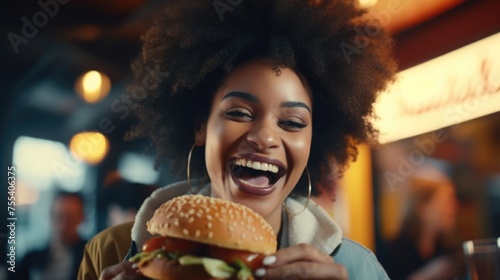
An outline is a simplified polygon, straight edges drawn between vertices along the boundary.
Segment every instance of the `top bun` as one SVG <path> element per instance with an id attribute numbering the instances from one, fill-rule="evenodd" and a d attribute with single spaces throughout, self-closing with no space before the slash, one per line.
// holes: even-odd
<path id="1" fill-rule="evenodd" d="M 249 251 L 254 253 L 269 254 L 276 252 L 277 244 L 277 238 L 271 226 L 258 214 L 246 206 L 221 199 L 197 195 L 183 195 L 168 201 L 160 206 L 155 212 L 151 220 L 147 222 L 147 229 L 151 234 L 155 234 L 194 241 L 226 248 Z"/>

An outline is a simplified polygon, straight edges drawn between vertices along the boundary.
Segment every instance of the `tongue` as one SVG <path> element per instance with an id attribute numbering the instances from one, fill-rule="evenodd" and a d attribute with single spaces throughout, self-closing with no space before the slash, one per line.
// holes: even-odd
<path id="1" fill-rule="evenodd" d="M 247 168 L 242 168 L 241 172 L 242 173 L 238 174 L 239 180 L 240 179 L 246 182 L 251 185 L 261 187 L 265 187 L 269 186 L 270 182 L 270 178 L 267 176 L 266 172 L 260 171 L 255 170 Z"/>
<path id="2" fill-rule="evenodd" d="M 241 179 L 252 185 L 259 186 L 268 186 L 269 184 L 269 179 L 266 177 L 268 176 L 257 176 L 253 177 L 249 177 L 247 178 L 241 177 Z"/>

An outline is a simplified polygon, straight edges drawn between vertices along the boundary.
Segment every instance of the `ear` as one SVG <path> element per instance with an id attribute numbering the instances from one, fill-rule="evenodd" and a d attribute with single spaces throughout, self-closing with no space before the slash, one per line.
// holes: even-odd
<path id="1" fill-rule="evenodd" d="M 206 132 L 207 124 L 206 122 L 202 122 L 204 123 L 197 124 L 194 130 L 195 134 L 195 145 L 200 146 L 204 146 L 206 143 Z"/>

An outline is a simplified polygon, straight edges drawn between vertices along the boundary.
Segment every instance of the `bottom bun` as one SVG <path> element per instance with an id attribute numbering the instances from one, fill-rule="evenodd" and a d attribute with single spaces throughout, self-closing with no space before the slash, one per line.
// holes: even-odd
<path id="1" fill-rule="evenodd" d="M 143 275 L 153 279 L 160 280 L 175 280 L 182 279 L 205 280 L 217 280 L 217 278 L 214 278 L 207 274 L 203 266 L 201 265 L 181 265 L 178 261 L 174 260 L 170 260 L 166 258 L 160 257 L 162 258 L 155 258 L 141 262 L 138 267 Z"/>

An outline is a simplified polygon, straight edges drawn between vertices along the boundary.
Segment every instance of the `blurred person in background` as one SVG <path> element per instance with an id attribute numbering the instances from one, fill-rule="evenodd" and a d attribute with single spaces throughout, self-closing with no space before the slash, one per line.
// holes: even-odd
<path id="1" fill-rule="evenodd" d="M 152 192 L 156 187 L 139 183 L 132 183 L 116 176 L 113 180 L 106 182 L 100 200 L 100 205 L 107 215 L 106 227 L 108 227 L 121 224 L 132 221 L 134 221 L 137 212 L 144 201 Z"/>
<path id="2" fill-rule="evenodd" d="M 78 193 L 65 192 L 61 191 L 56 194 L 51 211 L 51 238 L 47 247 L 37 250 L 29 251 L 22 260 L 15 274 L 11 274 L 15 279 L 30 280 L 72 280 L 77 278 L 77 274 L 86 241 L 81 238 L 78 232 L 78 227 L 84 220 L 84 198 Z"/>
<path id="3" fill-rule="evenodd" d="M 462 262 L 457 254 L 459 249 L 456 245 L 454 234 L 457 219 L 458 203 L 454 186 L 449 177 L 432 165 L 425 165 L 415 171 L 409 180 L 409 184 L 401 228 L 398 236 L 390 242 L 387 259 L 380 259 L 392 280 L 407 279 L 413 280 L 424 279 L 453 279 L 462 274 Z"/>

